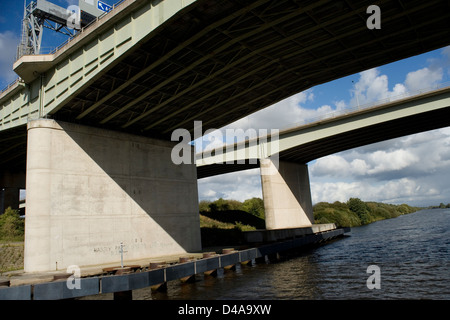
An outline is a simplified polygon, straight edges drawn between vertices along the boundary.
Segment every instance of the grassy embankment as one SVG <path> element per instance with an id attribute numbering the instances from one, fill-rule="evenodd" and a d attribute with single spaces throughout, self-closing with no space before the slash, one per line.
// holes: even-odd
<path id="1" fill-rule="evenodd" d="M 264 213 L 264 205 L 262 199 L 256 198 L 245 200 L 243 203 L 235 200 L 229 200 L 219 199 L 213 202 L 209 201 L 201 201 L 199 210 L 200 212 L 200 223 L 203 248 L 204 247 L 212 246 L 221 244 L 226 245 L 237 245 L 242 243 L 242 232 L 247 231 L 265 228 Z"/>
<path id="2" fill-rule="evenodd" d="M 0 276 L 4 272 L 23 269 L 23 263 L 24 245 L 23 241 L 21 242 L 6 242 L 0 241 Z"/>
<path id="3" fill-rule="evenodd" d="M 21 269 L 23 268 L 24 241 L 24 219 L 21 219 L 18 211 L 9 208 L 5 210 L 4 214 L 0 215 L 0 275 L 4 272 Z"/>

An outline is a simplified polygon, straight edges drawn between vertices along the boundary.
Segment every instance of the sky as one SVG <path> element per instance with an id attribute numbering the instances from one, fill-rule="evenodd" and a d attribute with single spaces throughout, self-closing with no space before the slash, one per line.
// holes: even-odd
<path id="1" fill-rule="evenodd" d="M 312 199 L 313 203 L 322 202 L 346 201 L 351 197 L 358 197 L 365 201 L 374 201 L 397 204 L 404 203 L 420 206 L 427 206 L 450 202 L 450 128 L 448 127 L 356 148 L 314 160 L 308 164 L 310 177 Z M 243 118 L 221 129 L 232 128 L 245 130 L 251 128 L 281 129 L 308 122 L 331 113 L 371 103 L 378 103 L 384 99 L 398 97 L 421 90 L 430 90 L 439 86 L 450 85 L 450 47 L 446 47 L 400 61 L 368 70 L 308 89 L 258 112 Z M 242 201 L 254 197 L 262 197 L 259 168 L 198 180 L 199 200 L 232 199 Z M 20 38 L 21 22 L 23 15 L 23 1 L 0 1 L 0 90 L 17 78 L 12 68 Z M 66 40 L 66 36 L 45 29 L 42 46 L 44 53 L 50 51 Z M 54 3 L 64 7 L 78 3 L 78 0 L 50 0 Z M 115 0 L 104 0 L 109 5 L 115 4 Z M 211 148 L 213 143 L 205 146 Z"/>
<path id="2" fill-rule="evenodd" d="M 313 204 L 320 202 L 346 201 L 352 197 L 357 197 L 365 201 L 373 201 L 397 204 L 405 203 L 417 206 L 427 206 L 450 202 L 450 127 L 390 140 L 353 149 L 317 159 L 308 164 Z M 440 86 L 450 85 L 450 46 L 421 55 L 365 71 L 308 89 L 263 110 L 248 116 L 223 128 L 243 129 L 276 128 L 281 129 L 308 122 L 331 113 L 368 104 L 376 104 L 388 98 L 395 99 L 424 90 L 428 91 Z M 233 199 L 241 201 L 254 197 L 262 197 L 259 168 L 199 180 L 199 200 L 214 200 L 218 198 Z M 204 149 L 212 148 L 214 141 Z"/>

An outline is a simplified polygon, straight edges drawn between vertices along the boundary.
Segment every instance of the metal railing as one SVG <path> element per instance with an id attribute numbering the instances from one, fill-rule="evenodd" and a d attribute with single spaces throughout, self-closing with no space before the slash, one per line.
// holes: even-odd
<path id="1" fill-rule="evenodd" d="M 403 99 L 450 86 L 450 82 L 445 82 L 434 85 L 434 86 L 412 91 L 408 91 L 402 94 L 388 97 L 387 98 L 363 104 L 358 104 L 357 106 L 334 111 L 309 118 L 304 119 L 300 122 L 293 123 L 280 128 L 280 131 L 284 131 L 304 125 L 308 125 L 313 123 L 322 121 L 325 119 L 330 119 L 362 110 L 368 109 L 373 107 Z M 55 54 L 60 50 L 82 34 L 91 26 L 99 21 L 129 0 L 121 0 L 112 5 L 112 9 L 108 12 L 106 12 L 99 16 L 84 27 L 73 37 L 69 38 L 60 45 L 46 54 Z M 17 78 L 5 88 L 0 91 L 0 96 L 6 91 L 18 83 L 22 79 Z"/>
<path id="2" fill-rule="evenodd" d="M 0 91 L 0 96 L 2 96 L 2 94 L 18 83 L 20 80 L 19 76 L 18 78 L 17 78 L 12 82 L 5 87 L 5 88 Z"/>
<path id="3" fill-rule="evenodd" d="M 121 0 L 112 5 L 112 9 L 108 12 L 106 12 L 97 17 L 89 23 L 89 24 L 82 28 L 80 30 L 75 36 L 69 38 L 64 42 L 48 54 L 54 54 L 56 53 L 71 42 L 82 34 L 87 29 L 95 23 L 96 23 L 112 12 L 118 7 L 122 5 L 123 3 L 127 1 L 128 0 Z"/>

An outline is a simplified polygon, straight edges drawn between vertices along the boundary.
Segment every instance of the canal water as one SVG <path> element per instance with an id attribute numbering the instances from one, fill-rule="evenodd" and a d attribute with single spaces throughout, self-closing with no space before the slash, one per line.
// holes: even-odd
<path id="1" fill-rule="evenodd" d="M 317 248 L 311 249 L 299 256 L 275 263 L 257 264 L 251 267 L 241 267 L 234 271 L 220 272 L 217 277 L 207 277 L 191 284 L 169 283 L 167 293 L 152 294 L 148 289 L 139 290 L 132 295 L 134 299 L 272 299 L 424 299 L 450 299 L 450 209 L 429 209 L 391 219 L 385 220 L 352 229 L 350 235 Z M 367 285 L 368 279 L 370 284 L 378 283 L 380 288 L 369 289 Z M 367 270 L 370 265 L 378 266 L 380 272 Z"/>
<path id="2" fill-rule="evenodd" d="M 227 300 L 231 299 L 244 300 L 262 299 L 279 300 L 306 299 L 313 300 L 334 299 L 450 299 L 450 209 L 429 209 L 391 219 L 379 221 L 365 226 L 353 228 L 350 235 L 327 244 L 308 250 L 297 256 L 274 263 L 261 263 L 250 266 L 240 266 L 234 271 L 219 270 L 217 277 L 197 276 L 196 283 L 182 284 L 178 281 L 169 282 L 166 293 L 152 293 L 149 288 L 133 291 L 133 299 L 140 300 L 182 299 L 191 300 Z M 367 283 L 369 278 L 369 284 L 377 284 L 379 288 L 369 289 Z M 368 273 L 368 266 L 377 269 Z"/>

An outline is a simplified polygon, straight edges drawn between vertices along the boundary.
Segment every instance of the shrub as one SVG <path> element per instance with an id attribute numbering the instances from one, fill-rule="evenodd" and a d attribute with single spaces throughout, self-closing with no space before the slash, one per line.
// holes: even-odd
<path id="1" fill-rule="evenodd" d="M 369 214 L 369 209 L 367 204 L 358 198 L 350 198 L 347 202 L 349 209 L 353 212 L 357 214 L 361 221 L 361 224 L 367 224 L 371 222 L 371 220 Z"/>
<path id="2" fill-rule="evenodd" d="M 0 239 L 5 240 L 23 240 L 24 232 L 24 219 L 20 218 L 19 211 L 11 209 L 9 206 L 5 211 L 3 215 L 0 215 Z"/>
<path id="3" fill-rule="evenodd" d="M 210 207 L 211 201 L 205 200 L 203 200 L 199 202 L 199 211 L 202 212 L 210 212 Z"/>
<path id="4" fill-rule="evenodd" d="M 242 210 L 254 215 L 260 218 L 264 219 L 265 217 L 264 201 L 260 198 L 255 197 L 244 201 L 242 205 Z"/>

